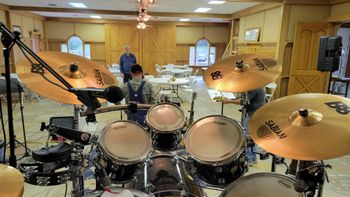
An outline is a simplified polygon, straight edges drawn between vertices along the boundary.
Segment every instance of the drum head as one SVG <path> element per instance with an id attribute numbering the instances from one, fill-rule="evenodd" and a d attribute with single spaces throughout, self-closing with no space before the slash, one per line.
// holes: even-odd
<path id="1" fill-rule="evenodd" d="M 224 116 L 217 115 L 215 116 L 209 116 L 201 119 L 192 124 L 189 129 L 188 129 L 184 138 L 186 151 L 190 154 L 190 156 L 201 163 L 213 163 L 224 162 L 230 159 L 240 153 L 245 140 L 242 128 L 239 123 L 232 119 Z"/>
<path id="2" fill-rule="evenodd" d="M 244 177 L 229 185 L 224 191 L 221 195 L 221 197 L 233 197 L 237 196 L 242 197 L 263 196 L 274 197 L 304 197 L 306 194 L 296 192 L 293 187 L 294 179 L 285 175 L 274 173 L 255 173 L 257 174 L 252 174 Z"/>
<path id="3" fill-rule="evenodd" d="M 153 129 L 157 131 L 166 133 L 168 132 L 172 132 L 181 129 L 184 125 L 185 121 L 185 117 L 183 111 L 177 106 L 173 104 L 165 103 L 163 104 L 155 105 L 148 111 L 146 119 L 147 124 Z"/>
<path id="4" fill-rule="evenodd" d="M 130 164 L 138 162 L 144 160 L 147 156 L 151 149 L 151 139 L 149 134 L 144 128 L 137 124 L 132 122 L 126 121 L 117 121 L 110 124 L 104 128 L 99 138 L 99 146 L 106 155 L 109 158 L 118 163 L 125 164 Z"/>

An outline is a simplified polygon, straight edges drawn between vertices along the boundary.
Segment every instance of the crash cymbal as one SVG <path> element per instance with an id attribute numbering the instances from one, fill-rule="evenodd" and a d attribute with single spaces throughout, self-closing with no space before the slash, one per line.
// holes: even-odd
<path id="1" fill-rule="evenodd" d="M 67 53 L 55 52 L 39 52 L 38 55 L 41 58 L 51 67 L 75 88 L 85 88 L 89 87 L 102 88 L 117 84 L 112 72 L 111 74 L 108 69 L 97 63 L 83 57 Z M 64 90 L 48 82 L 39 74 L 31 72 L 32 67 L 29 61 L 25 58 L 16 64 L 16 70 L 22 82 L 32 91 L 42 96 L 62 103 L 71 104 L 81 104 L 81 103 L 74 94 Z M 63 86 L 54 76 L 45 69 L 44 70 L 44 76 L 45 76 L 52 81 Z M 99 101 L 105 101 L 104 99 Z"/>
<path id="2" fill-rule="evenodd" d="M 263 106 L 255 112 L 249 122 L 249 132 L 255 143 L 265 150 L 279 156 L 297 160 L 324 160 L 339 157 L 350 153 L 350 100 L 343 97 L 332 95 L 316 93 L 308 93 L 306 94 L 301 94 L 284 97 L 273 101 Z"/>
<path id="3" fill-rule="evenodd" d="M 23 193 L 24 179 L 21 173 L 16 169 L 10 166 L 0 164 L 0 196 L 3 197 L 17 197 L 22 196 Z"/>
<path id="4" fill-rule="evenodd" d="M 276 60 L 270 57 L 251 54 L 243 54 L 241 55 L 231 56 L 220 61 L 211 66 L 205 71 L 204 76 L 204 80 L 206 84 L 209 88 L 230 92 L 244 92 L 257 89 L 262 87 L 276 80 L 279 76 L 281 72 L 281 67 Z"/>

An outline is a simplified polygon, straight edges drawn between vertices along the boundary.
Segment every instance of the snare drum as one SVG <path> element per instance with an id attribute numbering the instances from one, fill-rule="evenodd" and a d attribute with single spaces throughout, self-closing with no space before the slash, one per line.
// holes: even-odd
<path id="1" fill-rule="evenodd" d="M 152 134 L 153 148 L 160 150 L 170 150 L 175 149 L 181 139 L 181 131 L 180 131 L 183 127 L 185 123 L 185 116 L 181 108 L 176 105 L 169 103 L 161 103 L 150 108 L 148 112 L 146 117 L 146 121 L 149 126 L 151 130 Z"/>
<path id="2" fill-rule="evenodd" d="M 258 173 L 254 174 L 248 175 L 241 178 L 235 182 L 231 184 L 222 192 L 221 197 L 233 197 L 237 196 L 242 197 L 262 196 L 275 197 L 303 197 L 307 196 L 303 193 L 299 193 L 294 190 L 293 185 L 295 181 L 294 179 L 288 176 L 275 173 Z"/>
<path id="3" fill-rule="evenodd" d="M 241 177 L 247 170 L 243 148 L 245 139 L 241 125 L 236 121 L 228 117 L 217 115 L 213 115 L 200 119 L 191 125 L 187 131 L 184 138 L 186 151 L 188 155 L 192 158 L 193 165 L 199 179 L 207 185 L 223 187 Z"/>
<path id="4" fill-rule="evenodd" d="M 100 152 L 100 162 L 101 166 L 105 168 L 111 181 L 117 183 L 130 181 L 133 178 L 137 176 L 138 169 L 140 169 L 144 161 L 148 155 L 151 149 L 151 139 L 149 134 L 143 127 L 136 123 L 128 121 L 115 121 L 105 127 L 99 137 L 98 142 L 98 149 Z"/>

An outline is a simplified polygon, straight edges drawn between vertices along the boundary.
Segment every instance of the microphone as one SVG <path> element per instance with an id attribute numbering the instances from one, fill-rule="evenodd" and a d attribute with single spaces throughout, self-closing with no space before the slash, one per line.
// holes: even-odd
<path id="1" fill-rule="evenodd" d="M 304 172 L 298 171 L 296 173 L 296 177 L 294 185 L 293 183 L 294 190 L 300 193 L 304 192 L 306 191 L 308 186 L 304 179 L 301 177 L 303 177 L 302 174 Z"/>
<path id="2" fill-rule="evenodd" d="M 110 102 L 115 103 L 120 102 L 124 97 L 123 93 L 120 87 L 114 86 L 110 86 L 106 88 L 70 88 L 69 91 L 76 94 L 86 94 L 93 97 L 96 97 L 105 99 Z"/>
<path id="3" fill-rule="evenodd" d="M 65 138 L 73 141 L 78 142 L 84 145 L 86 145 L 90 144 L 90 142 L 91 138 L 92 138 L 90 133 L 78 131 L 76 130 L 63 127 L 59 127 L 52 125 L 45 126 L 45 123 L 42 123 L 41 128 L 40 130 L 43 131 L 44 129 L 48 130 L 48 131 L 59 135 Z"/>

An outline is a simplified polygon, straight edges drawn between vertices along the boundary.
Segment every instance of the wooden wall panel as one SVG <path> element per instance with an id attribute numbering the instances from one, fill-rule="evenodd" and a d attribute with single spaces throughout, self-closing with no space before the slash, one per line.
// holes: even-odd
<path id="1" fill-rule="evenodd" d="M 110 65 L 110 64 L 115 63 L 119 63 L 119 59 L 122 53 L 123 53 L 123 49 L 125 45 L 129 45 L 131 48 L 131 50 L 135 55 L 139 63 L 141 59 L 141 51 L 140 34 L 140 30 L 136 29 L 134 25 L 124 24 L 106 24 L 105 26 L 106 46 L 105 44 L 106 50 L 106 63 Z"/>
<path id="2" fill-rule="evenodd" d="M 191 46 L 195 46 L 194 45 L 188 44 L 177 44 L 176 49 L 176 64 L 189 64 L 189 51 Z"/>
<path id="3" fill-rule="evenodd" d="M 293 55 L 292 54 L 291 73 L 290 80 L 288 88 L 288 95 L 311 92 L 309 93 L 323 93 L 327 92 L 329 72 L 321 72 L 317 71 L 317 62 L 320 36 L 329 35 L 330 30 L 330 26 L 326 23 L 298 23 L 294 40 Z"/>
<path id="4" fill-rule="evenodd" d="M 155 74 L 157 73 L 155 69 L 155 64 L 164 65 L 162 64 L 176 63 L 176 25 L 154 25 L 151 27 L 149 27 L 142 31 L 142 51 L 143 55 L 142 62 L 144 68 L 144 72 Z"/>

